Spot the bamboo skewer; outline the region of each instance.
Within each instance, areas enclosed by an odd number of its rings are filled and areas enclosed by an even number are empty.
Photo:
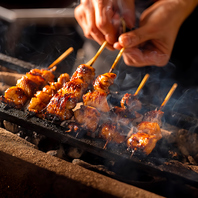
[[[150,75],[148,74],[146,74],[141,82],[134,95],[135,96],[137,96],[142,88],[143,88],[148,79]]]
[[[92,66],[94,62],[95,62],[98,57],[102,52],[105,48],[107,44],[107,40],[106,42],[105,40],[99,49],[94,57],[86,63],[86,65]]]
[[[110,74],[113,70],[113,68],[114,70],[116,66],[122,56],[122,52],[123,53],[125,48],[122,48],[116,58],[114,62],[109,71]]]
[[[159,109],[161,110],[167,103],[174,92],[177,87],[177,83],[174,83],[172,87],[166,96],[164,100]]]
[[[72,53],[74,49],[72,48],[74,47],[70,47],[70,48],[66,50],[63,54],[56,59],[48,68],[49,69],[53,67],[63,61],[68,55]]]

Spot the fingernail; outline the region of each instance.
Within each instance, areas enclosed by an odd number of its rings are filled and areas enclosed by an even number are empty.
[[[126,36],[123,36],[119,37],[119,41],[123,47],[126,47],[131,45],[132,44],[132,40],[130,36],[124,35]]]

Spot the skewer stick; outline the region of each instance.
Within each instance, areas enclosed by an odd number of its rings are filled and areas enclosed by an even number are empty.
[[[160,110],[165,106],[174,92],[177,87],[177,83],[174,83],[172,87],[168,93],[166,97],[160,107]]]
[[[49,69],[53,67],[63,61],[68,55],[72,53],[74,49],[72,48],[74,47],[70,47],[70,48],[66,50],[63,54],[56,59],[48,68]]]
[[[146,74],[141,82],[134,95],[135,96],[137,96],[142,88],[143,88],[148,79],[150,75],[148,74]]]
[[[113,70],[113,68],[114,70],[116,66],[122,56],[123,51],[124,53],[125,48],[122,48],[116,58],[114,62],[109,71],[110,74]]]
[[[95,62],[98,57],[102,52],[105,48],[107,44],[107,40],[106,42],[105,40],[99,49],[94,57],[86,63],[86,65],[92,66],[94,62]]]

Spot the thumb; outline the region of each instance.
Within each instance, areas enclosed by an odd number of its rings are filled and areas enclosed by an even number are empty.
[[[141,27],[139,28],[134,30],[123,34],[118,38],[119,43],[122,47],[127,48],[133,47],[145,42],[146,41],[151,39],[152,38],[148,31],[145,27]]]

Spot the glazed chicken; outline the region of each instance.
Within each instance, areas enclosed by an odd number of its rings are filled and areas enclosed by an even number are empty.
[[[142,108],[142,104],[141,103],[137,98],[138,97],[131,95],[133,94],[126,93],[122,98],[120,104],[122,108],[126,109],[130,112],[132,112],[140,110]]]
[[[110,108],[107,101],[107,96],[109,93],[109,86],[113,84],[115,77],[116,79],[116,74],[112,73],[104,73],[106,74],[99,75],[95,80],[93,84],[94,90],[95,91],[89,92],[83,95],[83,102],[85,106],[91,106],[96,108],[100,111],[105,112],[109,112],[110,110]]]
[[[96,128],[97,129],[100,119],[101,114],[100,113],[96,108],[88,106],[84,106],[82,105],[80,109],[77,109],[74,113],[74,117],[77,122],[78,123],[84,128],[90,131],[91,132],[95,132]]]
[[[44,87],[43,87],[42,91],[37,91],[35,95],[34,93],[34,97],[32,97],[28,106],[28,111],[31,112],[35,113],[38,115],[36,116],[42,117],[41,111],[46,107],[50,100],[56,93],[65,83],[69,81],[70,77],[69,78],[69,74],[65,73],[63,74],[61,74],[58,79],[57,82],[52,82]]]
[[[131,135],[129,139],[127,141],[127,146],[130,148],[135,149],[133,150],[139,149],[146,153],[147,155],[150,154],[155,147],[158,140],[160,140],[162,137],[161,131],[160,127],[158,123],[154,122],[152,122],[144,121],[137,125],[137,132]]]
[[[155,111],[150,111],[144,114],[143,119],[143,121],[154,122],[158,123],[160,127],[162,125],[161,120],[164,114],[164,112],[160,110],[153,110]]]
[[[99,137],[100,137],[106,140],[107,141],[104,147],[105,148],[107,144],[107,143],[112,142],[119,144],[124,142],[125,140],[125,136],[121,135],[119,131],[118,130],[116,125],[110,122],[106,123],[104,123],[102,124],[101,129],[99,133]]]
[[[79,66],[72,76],[69,82],[65,83],[65,84],[51,99],[46,108],[46,117],[52,117],[50,118],[56,117],[56,119],[64,120],[69,119],[72,117],[73,113],[72,109],[76,106],[76,103],[80,101],[82,97],[82,96],[87,90],[89,85],[93,82],[95,75],[95,69],[92,67],[84,64]]]
[[[155,136],[156,135],[150,135],[146,133],[141,132],[137,132],[137,133],[131,135],[131,137],[127,140],[127,144],[128,148],[134,149],[135,150],[139,149],[141,150],[148,155],[150,154],[155,147],[157,142],[157,140]]]
[[[31,98],[37,90],[42,89],[43,86],[50,82],[53,82],[54,80],[53,70],[48,70],[40,69],[42,70],[37,69],[33,69],[29,71],[31,72],[26,73],[26,75],[22,76],[22,78],[18,80],[16,86],[11,87],[6,90],[4,96],[1,96],[0,100],[5,103],[15,108],[19,109],[23,107],[27,101],[27,100]]]

